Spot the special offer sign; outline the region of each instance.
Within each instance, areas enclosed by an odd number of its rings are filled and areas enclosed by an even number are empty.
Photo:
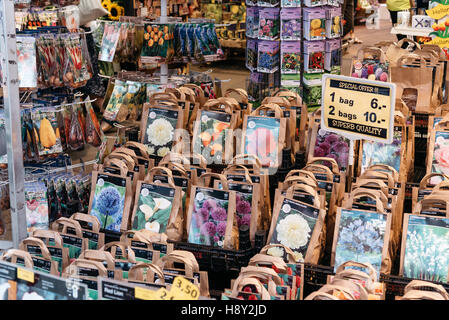
[[[343,76],[329,74],[325,74],[322,79],[323,83],[322,98],[321,126],[328,131],[334,132],[353,140],[362,139],[386,143],[392,143],[394,124],[395,97],[396,85],[393,83],[389,83]]]

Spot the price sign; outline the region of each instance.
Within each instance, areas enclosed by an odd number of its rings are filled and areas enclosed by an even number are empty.
[[[147,289],[140,287],[135,286],[135,298],[143,300],[157,300],[156,291]]]
[[[352,140],[362,139],[386,143],[391,143],[393,137],[396,84],[329,74],[324,74],[323,79],[321,125],[325,130],[337,133]]]
[[[160,288],[156,293],[156,300],[174,300],[174,296],[171,294],[171,290],[170,292],[168,291],[164,288]]]
[[[174,298],[174,300],[198,300],[199,298],[199,291],[198,287],[183,277],[177,276],[174,280],[170,290],[170,294],[172,294]]]
[[[20,268],[19,266],[17,269],[17,278],[33,283],[34,283],[34,272]]]

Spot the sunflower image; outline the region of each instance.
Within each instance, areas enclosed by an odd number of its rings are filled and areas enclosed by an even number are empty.
[[[107,10],[108,11],[110,11],[111,1],[109,0],[103,0],[101,4],[102,4],[103,8]]]
[[[116,21],[118,21],[120,17],[124,11],[123,7],[120,6],[116,3],[111,3],[109,9],[110,14],[108,16],[109,19]]]

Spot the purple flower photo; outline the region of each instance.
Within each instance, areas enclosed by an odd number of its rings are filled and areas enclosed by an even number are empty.
[[[340,170],[345,170],[348,165],[349,147],[350,143],[349,140],[337,134],[326,131],[318,125],[314,149],[313,150],[313,157],[325,157],[335,159],[338,165]],[[331,164],[325,161],[323,164],[331,168]]]

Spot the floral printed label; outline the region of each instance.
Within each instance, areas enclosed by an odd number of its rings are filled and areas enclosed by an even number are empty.
[[[150,155],[156,155],[163,158],[171,149],[174,137],[174,133],[178,119],[178,111],[154,108],[150,108],[148,115],[147,122],[144,134],[144,143],[146,146],[147,150]]]
[[[264,166],[275,167],[279,165],[278,160],[278,147],[280,124],[280,119],[265,117],[249,116],[247,119],[247,125],[244,146],[244,154],[252,154],[256,155]]]
[[[227,191],[213,190],[201,188],[196,188],[193,209],[189,229],[188,242],[191,243],[207,245],[217,247],[223,247],[227,223],[228,215],[229,194]]]
[[[126,96],[128,86],[125,81],[117,80],[115,80],[113,91],[107,105],[103,115],[106,120],[113,121],[115,120],[122,104]]]
[[[37,87],[37,76],[36,55],[35,38],[31,37],[17,37],[17,53],[18,69],[19,87],[24,88],[33,88]]]
[[[198,130],[198,134],[194,141],[195,141],[194,150],[195,153],[203,155],[208,162],[214,159],[219,163],[223,163],[223,154],[226,144],[226,133],[230,126],[231,115],[222,112],[206,111],[202,111],[200,118],[200,129]]]
[[[340,170],[346,170],[347,166],[348,166],[349,150],[350,141],[342,136],[325,130],[320,128],[320,126],[318,127],[313,156],[316,157],[324,157],[331,158],[335,159],[338,165]],[[331,167],[329,163],[324,163],[325,166]]]
[[[229,190],[236,191],[236,214],[235,216],[237,220],[237,224],[240,229],[240,225],[245,225],[250,226],[251,218],[251,211],[252,211],[251,207],[253,196],[253,187],[250,185],[234,183],[228,183]],[[219,187],[222,190],[222,186],[220,182]]]
[[[47,230],[49,226],[49,215],[47,195],[47,189],[44,183],[26,183],[25,186],[26,215],[27,226],[27,230],[29,233],[31,228]]]
[[[445,283],[448,279],[449,251],[449,218],[437,218],[412,215],[409,215],[404,258],[403,273],[405,277]]]
[[[164,233],[169,219],[172,208],[172,204],[175,192],[174,188],[151,184],[142,184],[140,190],[138,190],[139,194],[139,199],[137,205],[137,209],[133,224],[133,229],[136,230],[146,229],[158,233]]]
[[[111,22],[104,24],[104,32],[103,36],[99,55],[98,60],[108,62],[112,62],[114,57],[117,46],[118,41],[120,32],[121,24],[120,22]]]
[[[374,142],[366,140],[363,141],[362,160],[362,173],[369,167],[376,164],[383,164],[388,165],[392,167],[399,172],[400,168],[401,158],[401,152],[402,132],[399,128],[395,128],[393,135],[393,141],[391,144],[387,144],[378,142]]]
[[[307,250],[319,213],[319,209],[310,206],[300,202],[288,199],[284,199],[270,243],[273,244],[282,244],[290,248],[294,253],[297,261],[304,261]]]
[[[37,140],[38,151],[40,156],[57,153],[61,153],[63,151],[61,141],[58,125],[56,117],[55,111],[48,111],[40,110],[32,112],[31,117],[32,117],[34,133]]]
[[[95,187],[95,192],[92,207],[91,214],[97,217],[103,229],[113,231],[119,232],[122,221],[122,218],[124,207],[126,188],[126,178],[113,177],[105,174],[98,174],[98,175]]]
[[[382,255],[387,218],[387,215],[374,212],[342,209],[341,211],[340,222],[338,226],[338,236],[335,255],[335,270],[342,264],[347,261],[351,260],[362,263],[368,263],[372,264],[379,274],[382,260]]]
[[[439,131],[435,131],[435,140],[433,154],[431,173],[441,173],[449,175],[449,132]],[[435,185],[442,181],[441,177],[432,177],[429,182]]]

